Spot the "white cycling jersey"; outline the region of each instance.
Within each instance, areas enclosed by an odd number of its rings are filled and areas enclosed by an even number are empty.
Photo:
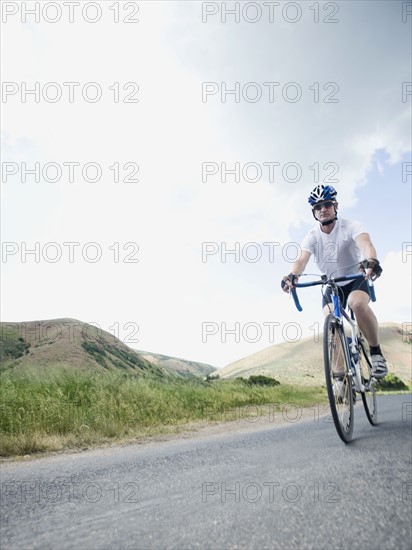
[[[330,277],[333,272],[333,276],[337,277],[354,273],[358,271],[357,267],[352,265],[359,263],[363,259],[360,250],[355,241],[356,238],[367,231],[361,223],[357,221],[340,218],[337,219],[333,230],[328,234],[321,231],[319,223],[305,236],[301,243],[301,249],[310,252],[314,257],[320,271]],[[340,285],[349,284],[346,282],[340,283]]]

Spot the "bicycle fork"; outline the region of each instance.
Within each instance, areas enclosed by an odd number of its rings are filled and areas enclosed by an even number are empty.
[[[364,393],[366,389],[362,382],[360,369],[359,356],[359,352],[357,347],[358,343],[358,329],[356,321],[352,319],[344,311],[342,312],[346,319],[349,323],[351,328],[351,337],[347,339],[348,354],[350,361],[350,370],[349,374],[352,380],[356,392]]]

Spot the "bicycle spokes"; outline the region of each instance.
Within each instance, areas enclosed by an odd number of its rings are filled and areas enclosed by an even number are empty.
[[[326,382],[330,406],[336,429],[339,435],[344,442],[349,442],[351,438],[353,429],[353,405],[352,382],[348,357],[346,351],[346,341],[344,336],[342,327],[336,323],[336,319],[331,313],[325,318],[324,333],[324,357]]]
[[[366,415],[371,425],[376,426],[377,422],[377,413],[376,390],[378,383],[372,375],[372,365],[368,354],[362,341],[359,341],[359,364],[362,383],[365,391],[362,394],[362,399],[364,406]]]

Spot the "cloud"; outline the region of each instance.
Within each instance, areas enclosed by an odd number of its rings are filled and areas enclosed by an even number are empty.
[[[412,242],[405,242],[403,245],[403,250],[391,252],[386,255],[382,263],[383,271],[382,276],[377,280],[376,285],[377,302],[372,306],[380,322],[395,322],[400,323],[407,322],[411,322],[412,316],[411,306],[412,300],[412,295],[410,282],[412,278]]]
[[[278,321],[286,324],[292,315],[290,306],[278,292],[278,279],[291,267],[278,252],[274,262],[202,263],[202,242],[234,244],[273,242],[286,243],[312,223],[306,197],[317,181],[337,178],[341,207],[355,204],[360,186],[368,185],[374,151],[384,148],[390,163],[397,163],[410,145],[408,103],[402,103],[401,84],[408,76],[408,26],[402,23],[400,3],[339,3],[338,24],[315,23],[308,3],[302,3],[302,19],[293,24],[277,13],[274,21],[222,23],[219,15],[202,23],[201,3],[169,2],[141,3],[138,25],[114,24],[107,18],[91,26],[85,22],[25,25],[15,19],[3,26],[9,54],[3,56],[3,80],[17,82],[99,82],[103,91],[102,102],[20,102],[18,94],[5,104],[3,123],[7,139],[4,160],[17,163],[58,162],[100,163],[103,173],[100,182],[90,183],[79,175],[72,184],[65,178],[55,183],[12,180],[5,188],[5,223],[2,236],[9,242],[99,242],[106,255],[94,266],[80,258],[74,263],[21,262],[14,258],[4,266],[9,291],[2,312],[6,320],[71,316],[106,323],[136,321],[141,325],[141,347],[222,365],[271,342],[233,344],[212,340],[206,346],[201,340],[202,321]],[[121,248],[130,242],[139,244],[139,264],[113,263],[115,242]],[[114,165],[117,161],[124,179],[126,162],[136,162],[139,182],[114,181]],[[318,312],[318,301],[307,294],[305,312],[299,321],[308,331]],[[113,102],[116,81],[121,99],[133,88],[122,89],[125,82],[139,83],[138,103]],[[263,94],[257,103],[246,100],[247,85],[253,81]],[[219,92],[202,101],[202,82],[215,82]],[[214,163],[219,172],[202,182],[202,163]],[[222,90],[240,83],[239,103],[229,94],[222,103]],[[244,181],[248,164],[261,169],[259,181]],[[240,181],[230,172],[223,182],[223,168],[239,169]],[[288,100],[296,90],[303,95],[298,102]],[[20,292],[22,300],[17,307],[13,297]],[[264,82],[280,82],[271,88]],[[376,218],[383,205],[377,204]]]

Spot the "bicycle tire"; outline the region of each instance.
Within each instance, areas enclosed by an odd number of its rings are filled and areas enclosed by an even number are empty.
[[[353,391],[352,377],[350,369],[350,360],[348,356],[346,340],[342,325],[338,323],[336,318],[333,314],[329,314],[325,317],[323,340],[324,363],[326,383],[330,407],[336,430],[343,442],[347,443],[351,442],[354,423]],[[343,375],[338,378],[336,376],[337,373]]]
[[[376,387],[376,381],[372,376],[372,364],[363,342],[362,337],[359,337],[359,360],[362,384],[365,386],[365,392],[361,392],[365,412],[369,422],[373,426],[377,426],[377,410]]]

